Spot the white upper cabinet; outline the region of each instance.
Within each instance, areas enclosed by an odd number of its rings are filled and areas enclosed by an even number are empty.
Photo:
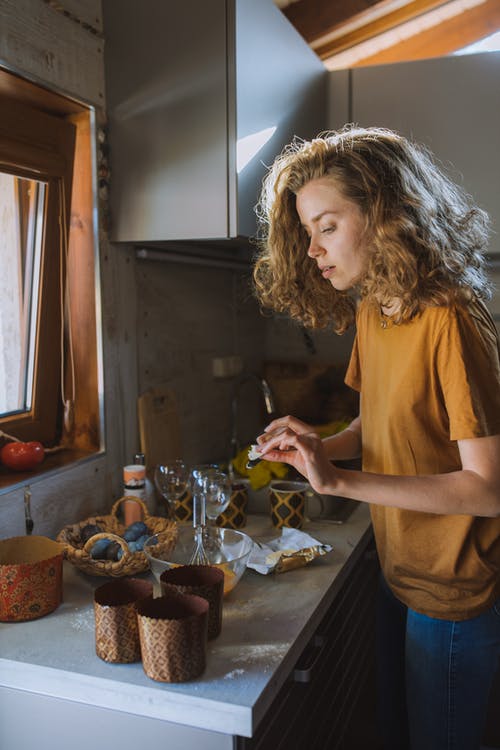
[[[105,62],[111,172],[111,240],[131,242],[159,242],[181,240],[214,240],[254,236],[256,227],[254,210],[266,166],[292,137],[310,138],[326,127],[326,68],[271,0],[184,0],[177,2],[150,0],[104,0]]]

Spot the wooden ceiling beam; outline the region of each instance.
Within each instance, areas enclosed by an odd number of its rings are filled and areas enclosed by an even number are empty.
[[[437,57],[450,54],[494,33],[500,29],[500,5],[498,0],[487,0],[476,6],[466,9],[442,22],[419,29],[412,29],[411,33],[403,27],[367,40],[356,46],[352,46],[348,49],[338,47],[338,52],[324,59],[326,67],[331,70],[341,68],[381,64]]]
[[[376,6],[386,4],[387,0],[345,0],[341,2],[332,0],[298,0],[281,9],[284,14],[309,44],[321,36],[356,16],[362,14]]]
[[[330,0],[296,0],[281,10],[313,49],[322,57],[329,54],[328,47],[333,39],[348,33],[361,34],[364,38],[404,22],[450,1],[448,0],[345,0],[341,3]]]
[[[453,5],[454,0],[410,0],[405,5],[373,20],[368,17],[365,23],[353,29],[345,28],[340,28],[336,32],[326,35],[312,43],[311,46],[322,60],[331,56],[333,52],[337,52],[354,46],[404,24],[424,16],[432,11],[442,7]]]

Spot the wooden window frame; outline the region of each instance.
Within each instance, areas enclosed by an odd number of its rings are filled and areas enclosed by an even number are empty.
[[[3,99],[0,108],[0,170],[17,176],[40,181],[46,183],[46,190],[43,215],[43,227],[38,312],[36,326],[36,342],[32,402],[29,411],[4,417],[0,421],[3,430],[12,434],[22,440],[39,440],[48,446],[56,443],[60,436],[58,429],[58,404],[60,391],[61,351],[60,279],[61,275],[61,229],[59,225],[60,201],[62,196],[66,195],[66,215],[70,217],[72,173],[74,157],[75,127],[71,124],[14,101]]]
[[[42,473],[103,450],[102,393],[97,309],[98,268],[95,244],[94,149],[93,110],[0,69],[0,170],[46,183],[45,222],[42,244],[42,269],[38,317],[32,407],[27,413],[0,416],[0,430],[21,440],[39,440],[48,448],[55,446],[35,474]],[[61,283],[70,289],[66,307],[64,362],[61,367]],[[9,486],[24,477],[0,467],[0,488]],[[71,395],[75,391],[70,420],[65,420],[61,392]],[[67,253],[61,252],[61,218],[66,215]],[[61,197],[65,198],[65,213],[61,209]],[[65,382],[61,388],[61,372],[65,373]],[[74,369],[74,389],[71,375]]]

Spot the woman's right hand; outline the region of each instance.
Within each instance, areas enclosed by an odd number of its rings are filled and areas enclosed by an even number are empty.
[[[265,429],[263,434],[257,437],[257,444],[262,447],[269,441],[280,434],[284,433],[288,430],[290,430],[297,434],[317,434],[316,430],[311,426],[295,417],[288,415],[276,419],[269,423]]]
[[[331,494],[334,490],[337,480],[335,467],[329,460],[324,448],[324,444],[317,432],[309,425],[294,417],[288,416],[273,421],[268,426],[263,434],[257,438],[257,444],[262,451],[262,458],[266,460],[286,463],[295,468],[310,484],[313,489],[321,494]]]
[[[306,437],[310,436],[314,441],[321,441],[313,427],[295,417],[288,415],[274,420],[266,427],[264,433],[257,437],[256,441],[259,448],[262,452],[262,459],[286,463],[292,466],[301,474],[306,475],[306,469],[303,458],[294,443],[296,438],[300,436]]]

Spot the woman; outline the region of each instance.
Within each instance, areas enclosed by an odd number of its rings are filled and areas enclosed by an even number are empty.
[[[341,334],[356,319],[356,336],[345,382],[360,393],[360,413],[345,431],[322,441],[309,426],[290,416],[274,420],[257,440],[265,460],[287,462],[307,478],[315,492],[341,496],[369,503],[383,576],[379,610],[379,688],[381,727],[386,749],[439,750],[479,750],[491,684],[500,652],[500,367],[496,329],[483,301],[491,296],[482,256],[488,237],[488,217],[440,171],[428,152],[392,131],[349,127],[310,142],[294,142],[277,158],[264,183],[259,210],[262,232],[261,250],[254,269],[255,288],[263,307],[284,311],[310,328],[331,325]],[[337,468],[333,461],[362,455],[362,472]]]

